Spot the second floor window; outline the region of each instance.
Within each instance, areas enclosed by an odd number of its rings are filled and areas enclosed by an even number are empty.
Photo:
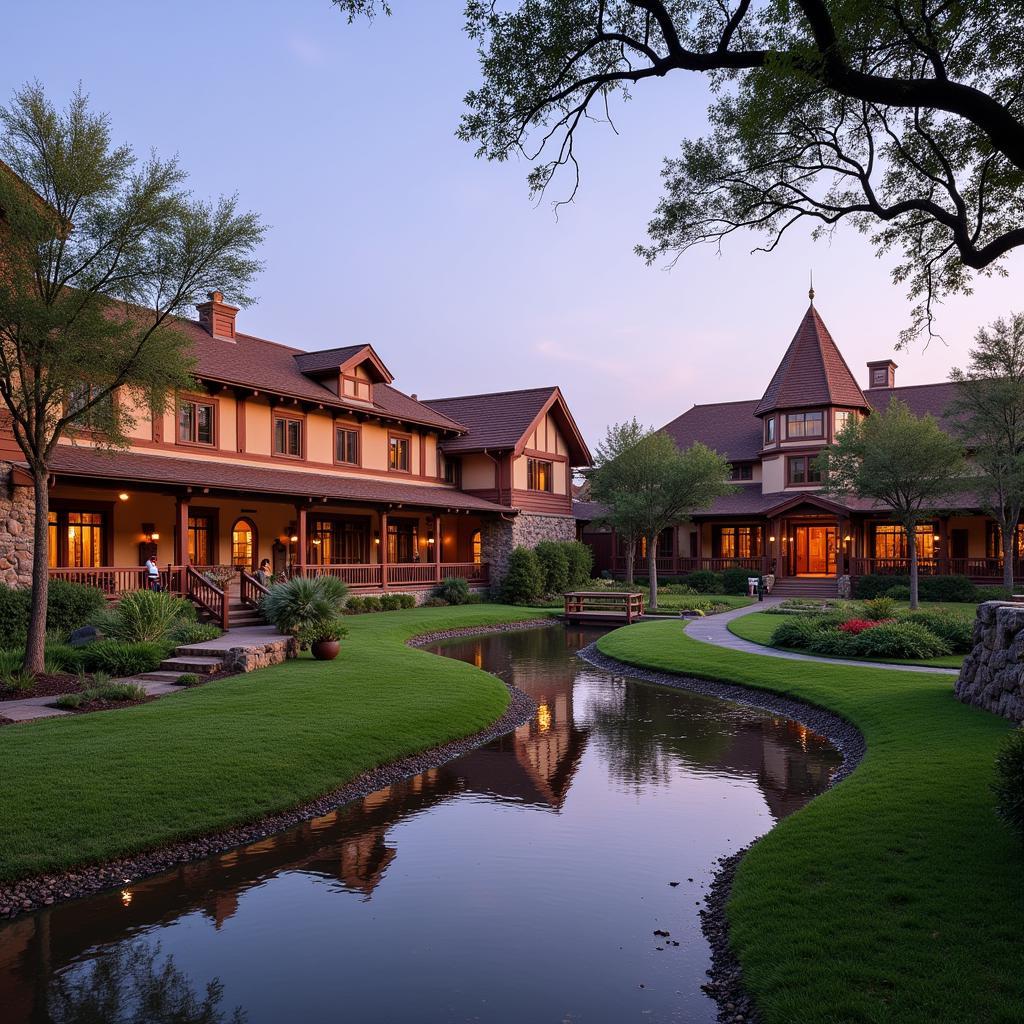
[[[740,464],[732,464],[731,469],[730,478],[735,481],[749,481],[753,479],[752,471],[754,467],[749,463],[744,463]]]
[[[788,459],[788,484],[799,484],[820,483],[821,479],[820,471],[815,467],[815,456],[799,456]]]
[[[771,444],[775,442],[776,420],[774,416],[765,419],[765,444]]]
[[[335,458],[338,463],[353,465],[359,465],[359,430],[345,428],[338,428],[336,432],[336,449]]]
[[[179,401],[178,408],[178,440],[183,443],[213,445],[215,441],[214,430],[214,404],[190,400]]]
[[[553,491],[553,464],[549,461],[530,458],[527,461],[527,486],[529,490],[549,492]]]
[[[787,413],[786,422],[786,430],[787,438],[812,437],[819,437],[823,435],[823,414],[820,410],[812,412]]]
[[[854,419],[854,413],[849,410],[836,410],[834,416],[834,429],[836,436]]]
[[[444,479],[448,484],[461,485],[461,463],[458,458],[444,458]]]
[[[302,424],[301,420],[285,417],[276,417],[274,421],[274,454],[298,458],[302,457]]]
[[[410,441],[409,437],[391,436],[389,440],[389,469],[393,471],[410,472]]]

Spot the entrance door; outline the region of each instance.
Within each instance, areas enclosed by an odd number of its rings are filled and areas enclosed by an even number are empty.
[[[826,526],[797,526],[795,532],[794,554],[795,574],[799,576],[834,576],[836,572],[837,528]]]
[[[256,536],[254,524],[249,519],[241,518],[236,521],[232,528],[232,564],[237,568],[241,568],[248,572],[254,571],[256,566]]]

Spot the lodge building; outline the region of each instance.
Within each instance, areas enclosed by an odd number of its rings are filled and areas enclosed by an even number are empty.
[[[198,319],[178,322],[192,344],[195,384],[160,415],[136,406],[129,449],[110,453],[94,444],[86,431],[59,444],[52,460],[49,531],[50,576],[97,585],[111,596],[142,585],[142,563],[152,554],[161,565],[166,586],[205,603],[218,599],[208,588],[211,572],[249,574],[267,557],[275,572],[334,575],[366,593],[401,589],[423,594],[445,577],[460,576],[480,587],[499,581],[513,546],[576,537],[571,501],[572,468],[590,464],[590,454],[558,386],[425,401],[396,389],[390,369],[368,343],[308,352],[240,332],[235,308],[215,291],[198,308]],[[15,586],[32,580],[32,482],[8,423],[0,423],[0,579]],[[139,403],[125,388],[114,400]]]
[[[823,494],[814,459],[850,419],[866,416],[897,398],[919,416],[929,412],[941,422],[955,394],[951,383],[897,387],[897,364],[887,359],[867,363],[867,387],[862,390],[814,305],[812,291],[810,305],[761,399],[696,405],[661,428],[683,449],[699,441],[723,454],[731,464],[735,490],[686,523],[665,531],[659,539],[657,563],[661,575],[683,574],[699,569],[744,568],[755,574],[772,575],[787,588],[802,582],[822,593],[839,579],[874,573],[906,574],[908,567],[905,533],[882,508],[862,499]],[[965,575],[979,581],[1001,581],[1000,537],[993,521],[984,515],[974,496],[965,492],[916,531],[921,573]],[[626,551],[614,532],[596,524],[601,509],[592,503],[578,500],[574,506],[583,539],[594,549],[597,568],[624,574]],[[635,570],[646,575],[646,551],[639,551]],[[1018,527],[1017,558],[1024,552],[1024,537]]]

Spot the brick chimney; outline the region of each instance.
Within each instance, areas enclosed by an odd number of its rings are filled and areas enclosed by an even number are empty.
[[[219,290],[208,293],[209,301],[197,305],[200,323],[203,328],[214,337],[233,342],[235,341],[235,319],[239,308],[226,304],[223,300],[223,295]]]
[[[871,389],[895,387],[895,372],[898,366],[891,360],[882,360],[867,362],[868,372],[868,388]]]

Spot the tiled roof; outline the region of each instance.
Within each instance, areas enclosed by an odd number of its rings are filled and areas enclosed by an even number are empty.
[[[796,408],[819,405],[838,405],[867,409],[868,404],[853,375],[830,335],[826,326],[812,304],[808,309],[796,333],[763,396],[754,411],[757,416],[779,409]]]
[[[956,392],[956,384],[949,382],[889,388],[878,388],[866,390],[865,395],[872,408],[881,411],[885,410],[893,397],[906,404],[913,414],[920,416],[930,413],[944,425],[949,426],[945,412],[954,399]]]
[[[362,345],[351,345],[319,351],[295,353],[294,357],[296,364],[303,373],[313,373],[334,370],[368,346]]]
[[[762,422],[754,417],[754,410],[757,400],[720,403],[694,406],[660,429],[674,439],[678,447],[685,450],[698,440],[731,461],[758,460],[762,442]]]
[[[330,500],[363,503],[402,503],[413,506],[472,511],[510,512],[508,508],[451,488],[357,477],[340,472],[307,472],[252,465],[236,460],[187,459],[132,452],[111,453],[84,446],[59,445],[52,456],[51,471],[59,475],[113,480],[123,487],[133,481],[179,487],[187,485],[256,494],[280,495],[293,499],[326,497]]]
[[[575,498],[572,503],[573,515],[575,519],[584,522],[589,522],[598,518],[606,512],[606,506],[601,503],[592,501],[582,501]]]
[[[469,430],[465,436],[444,441],[443,450],[452,453],[490,449],[514,449],[555,391],[554,386],[524,390],[426,400],[423,402],[434,410],[464,425]]]

